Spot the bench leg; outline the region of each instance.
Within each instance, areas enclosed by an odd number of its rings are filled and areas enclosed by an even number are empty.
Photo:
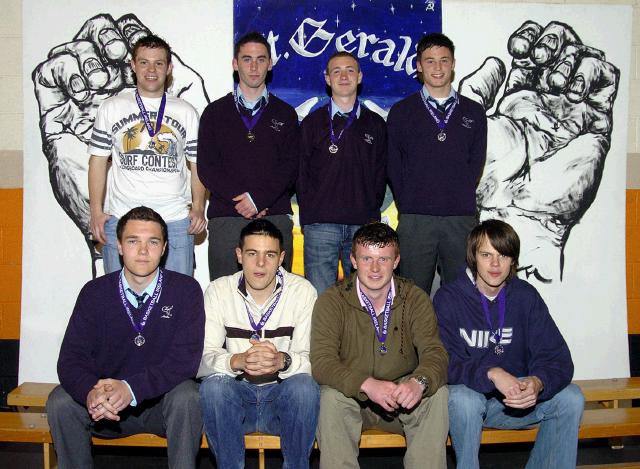
[[[260,448],[258,451],[258,455],[259,469],[265,469],[265,453],[263,448]]]
[[[56,454],[53,448],[53,445],[49,443],[43,443],[43,461],[44,469],[57,469],[57,459]]]

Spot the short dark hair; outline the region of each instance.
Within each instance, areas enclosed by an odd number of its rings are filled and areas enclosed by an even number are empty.
[[[271,59],[271,49],[270,45],[263,35],[257,32],[253,31],[248,33],[243,36],[235,43],[234,48],[234,58],[237,59],[240,52],[240,48],[244,45],[248,43],[258,43],[263,45],[266,47],[269,59]]]
[[[132,54],[133,59],[135,60],[138,50],[142,47],[154,49],[155,48],[161,48],[165,50],[167,57],[167,63],[171,63],[171,59],[172,53],[170,45],[163,39],[158,36],[153,34],[146,35],[148,36],[143,37],[136,42],[133,47]]]
[[[455,47],[453,43],[445,34],[441,33],[429,33],[422,37],[419,42],[417,46],[417,60],[419,61],[424,51],[432,47],[445,47],[449,49],[451,53],[452,57],[455,57]]]
[[[467,265],[475,277],[477,274],[477,261],[476,256],[482,242],[487,239],[496,251],[502,255],[512,258],[512,263],[510,272],[507,281],[516,276],[520,249],[520,242],[519,237],[515,230],[507,223],[503,221],[494,219],[484,221],[475,227],[468,236],[466,260]]]
[[[244,245],[245,237],[252,235],[263,235],[278,240],[279,244],[279,251],[282,252],[284,243],[282,233],[271,221],[264,219],[257,219],[252,221],[241,230],[239,242],[239,247],[242,251]]]
[[[149,207],[141,206],[132,209],[118,220],[116,231],[118,241],[122,242],[122,238],[125,227],[128,221],[133,220],[157,222],[160,225],[162,234],[162,241],[166,242],[168,238],[168,231],[167,224],[159,214]]]
[[[360,227],[355,233],[353,238],[351,252],[355,257],[357,245],[372,247],[379,247],[394,246],[396,250],[396,256],[399,252],[399,239],[395,230],[388,225],[381,222],[371,222]]]
[[[356,56],[353,54],[347,51],[335,51],[329,58],[327,62],[325,70],[325,74],[328,75],[330,71],[329,70],[329,65],[331,61],[335,58],[342,57],[347,57],[351,58],[356,62],[358,69],[359,72],[360,70],[360,65],[358,60]]]

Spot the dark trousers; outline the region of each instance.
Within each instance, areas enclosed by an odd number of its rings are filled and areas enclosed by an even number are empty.
[[[210,278],[211,282],[220,277],[235,274],[240,268],[237,259],[235,249],[238,245],[241,231],[251,221],[241,217],[216,217],[209,220],[208,224],[209,238],[208,255]],[[287,271],[291,271],[293,251],[293,237],[292,233],[293,223],[288,215],[265,216],[265,219],[271,221],[283,234],[285,257],[283,266]]]
[[[467,237],[470,232],[477,224],[476,216],[439,216],[408,214],[400,214],[397,232],[399,237],[401,258],[398,270],[400,275],[411,279],[421,288],[430,294],[436,268],[438,266],[440,271],[441,285],[455,280],[461,268],[465,265]]]
[[[104,419],[94,423],[85,406],[78,403],[60,386],[56,387],[49,396],[46,406],[50,430],[57,455],[59,469],[79,469],[92,468],[91,439],[92,435],[105,438],[116,438],[141,433],[151,433],[168,438],[168,466],[173,469],[195,469],[197,456],[201,442],[203,427],[199,401],[198,384],[192,380],[186,380],[160,398],[140,403],[135,407],[128,407],[120,413],[121,420],[117,422]]]

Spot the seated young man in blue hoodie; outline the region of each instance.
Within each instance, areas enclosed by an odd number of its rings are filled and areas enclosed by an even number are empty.
[[[482,427],[517,429],[539,424],[538,435],[526,468],[552,467],[557,469],[574,468],[576,464],[578,430],[584,406],[584,399],[578,387],[570,383],[573,375],[573,365],[570,352],[541,297],[534,287],[516,276],[520,246],[519,237],[510,225],[498,220],[486,220],[471,231],[467,245],[467,269],[453,282],[442,287],[436,294],[434,300],[442,340],[450,356],[448,372],[450,433],[457,460],[457,468],[479,468],[478,456]]]

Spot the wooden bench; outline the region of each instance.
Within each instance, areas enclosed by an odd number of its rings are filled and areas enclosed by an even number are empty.
[[[588,403],[596,407],[585,409],[579,433],[579,439],[598,438],[617,438],[640,435],[640,408],[622,407],[625,402],[640,397],[640,378],[621,378],[619,379],[591,380],[574,381],[581,388]],[[56,385],[48,383],[24,383],[9,394],[7,401],[9,405],[25,408],[34,412],[10,412],[0,413],[0,441],[41,443],[43,447],[45,469],[51,469],[56,467],[47,418],[43,411],[48,394]],[[482,444],[533,442],[537,434],[537,428],[524,430],[508,430],[484,429],[482,433]],[[401,435],[393,434],[377,430],[369,430],[362,433],[359,448],[402,448],[406,446],[405,438]],[[155,435],[147,434],[140,434],[127,437],[113,439],[93,438],[93,444],[100,446],[121,446],[166,447],[166,439]],[[248,450],[257,450],[260,469],[265,467],[265,450],[280,449],[280,440],[278,436],[253,433],[245,436],[245,445]],[[640,467],[640,465],[614,465],[609,467]],[[208,448],[206,438],[202,439],[202,448]]]

